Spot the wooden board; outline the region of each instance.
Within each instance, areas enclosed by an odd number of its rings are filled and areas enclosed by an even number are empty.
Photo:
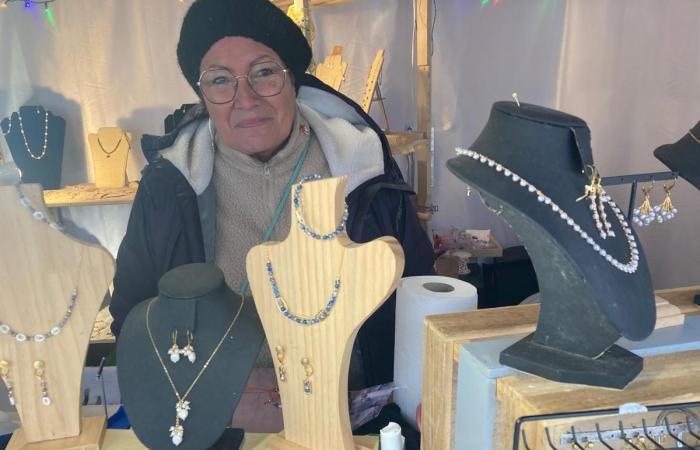
[[[355,337],[361,325],[394,292],[403,271],[404,259],[400,244],[392,237],[383,237],[364,244],[351,243],[345,232],[330,240],[315,240],[303,233],[295,223],[296,217],[292,208],[292,224],[289,235],[283,242],[271,242],[251,248],[247,256],[246,265],[252,291],[274,361],[276,371],[280,370],[280,361],[276,356],[276,346],[283,346],[286,381],[280,381],[279,386],[285,429],[285,438],[292,443],[311,450],[351,450],[355,448],[350,427],[347,389],[350,357]],[[343,177],[325,179],[304,184],[301,199],[301,212],[307,225],[320,233],[327,233],[335,229],[343,213],[347,179]],[[311,316],[325,308],[336,279],[341,281],[338,297],[327,318],[316,325],[300,325],[281,314],[274,299],[266,267],[269,260],[272,264],[277,285],[291,312]],[[305,371],[301,361],[307,357],[314,368],[311,378],[313,392],[309,395],[304,393]]]
[[[513,424],[517,418],[527,415],[551,414],[561,412],[616,408],[625,403],[634,402],[652,406],[680,402],[700,401],[700,351],[695,351],[675,353],[645,358],[644,368],[638,377],[623,390],[610,389],[554,382],[543,378],[527,374],[498,378],[496,391],[497,399],[495,415],[498,419],[495,424],[494,437],[495,448],[501,450],[513,448]],[[527,430],[528,442],[533,448],[545,448],[544,423],[529,425]]]
[[[460,348],[464,343],[528,334],[535,330],[539,314],[539,304],[533,304],[430,316],[425,319],[423,398],[422,448],[451,450],[455,430],[454,425],[457,369]],[[685,319],[678,308],[657,297],[657,319],[656,328],[681,325]]]
[[[22,427],[14,432],[6,450],[99,450],[103,441],[106,425],[106,418],[101,417],[82,417],[81,432],[79,436],[34,443],[27,442]]]
[[[334,89],[339,91],[343,82],[348,67],[348,63],[342,59],[342,46],[335,46],[331,54],[326,57],[322,63],[316,66],[315,71],[315,76],[323,82]]]
[[[93,184],[86,184],[67,186],[57,190],[45,190],[43,196],[46,206],[51,207],[85,206],[90,205],[102,205],[125,204],[133,203],[138,187],[138,182],[129,182],[127,186],[120,188],[98,188]]]
[[[686,315],[700,315],[700,306],[694,304],[694,296],[700,294],[700,285],[684,287],[679,288],[660,290],[656,291],[656,295],[666,300],[680,309],[681,312]]]
[[[378,49],[370,69],[367,80],[364,93],[361,102],[362,109],[367,113],[369,113],[377,88],[384,60],[384,49]]]
[[[0,334],[0,358],[9,362],[11,367],[10,378],[13,383],[17,405],[26,440],[32,442],[76,436],[81,432],[80,408],[82,371],[93,323],[114,273],[112,256],[102,247],[85,244],[66,235],[33,218],[31,212],[21,205],[14,185],[0,188],[0,265],[4,268],[0,273],[0,309],[3,321],[17,331],[32,335],[48,333],[66,314],[74,288],[78,294],[72,314],[57,336],[48,338],[43,342],[18,342],[12,337]],[[48,216],[48,211],[43,203],[39,185],[23,185],[22,190],[34,207]],[[45,407],[41,400],[41,389],[32,364],[41,359],[45,365],[44,376],[51,404]]]
[[[264,450],[309,450],[308,448],[297,445],[286,440],[280,436],[271,436],[265,440],[264,446]],[[354,446],[354,450],[379,450],[379,438],[368,436],[353,436]]]
[[[386,132],[385,134],[391,150],[392,155],[407,155],[415,152],[415,145],[418,143],[423,143],[423,133],[407,131],[408,132]]]

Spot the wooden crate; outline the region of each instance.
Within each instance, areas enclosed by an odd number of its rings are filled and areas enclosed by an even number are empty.
[[[535,330],[539,312],[539,305],[521,305],[516,306],[431,316],[426,318],[425,325],[423,394],[422,409],[422,448],[426,450],[448,450],[453,449],[457,367],[459,359],[459,349],[464,343],[528,334]],[[679,308],[657,296],[657,328],[682,325],[684,317]]]

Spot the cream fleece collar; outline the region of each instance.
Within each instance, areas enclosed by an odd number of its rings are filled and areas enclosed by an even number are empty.
[[[348,176],[348,182],[346,195],[366,181],[384,173],[384,162],[381,141],[377,135],[352,108],[339,98],[331,94],[315,88],[302,86],[297,97],[297,103],[301,113],[318,139],[333,176]],[[187,179],[197,195],[201,195],[211,182],[214,160],[214,150],[208,120],[204,119],[190,124],[181,130],[172,146],[161,151],[161,155],[173,163]]]

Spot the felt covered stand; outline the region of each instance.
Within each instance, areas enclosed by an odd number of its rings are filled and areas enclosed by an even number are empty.
[[[677,173],[697,189],[700,189],[700,141],[700,121],[693,128],[676,142],[672,144],[666,144],[659,147],[654,151],[654,155],[663,163],[673,171]]]
[[[159,282],[159,296],[152,304],[150,312],[150,326],[155,343],[179,393],[182,397],[211,354],[238,311],[241,298],[226,286],[223,275],[216,266],[209,264],[190,264],[175,268],[164,275]],[[263,331],[252,300],[248,297],[235,324],[186,400],[190,402],[190,410],[187,419],[180,422],[184,428],[183,440],[177,449],[200,450],[212,446],[220,437],[230,422],[264,338]],[[117,343],[118,380],[125,408],[136,435],[144,445],[155,450],[176,448],[170,437],[169,428],[175,424],[177,399],[151,344],[146,325],[147,300],[134,307],[127,317]],[[170,360],[167,352],[172,345],[172,334],[177,329],[178,345],[182,348],[186,343],[187,330],[193,332],[196,360],[193,364],[183,355],[176,364]]]
[[[246,265],[255,302],[263,324],[277,372],[285,427],[283,434],[267,442],[267,449],[283,450],[347,450],[376,448],[376,439],[367,444],[352,436],[348,406],[348,370],[353,343],[360,326],[393,292],[403,271],[404,259],[400,245],[394,237],[383,237],[364,244],[352,243],[344,231],[331,240],[313,239],[298,227],[293,207],[290,234],[283,242],[269,242],[252,248],[247,256]],[[346,177],[339,177],[304,183],[300,201],[304,221],[310,228],[320,233],[329,233],[339,225],[343,212]],[[273,265],[276,283],[292,314],[314,316],[326,307],[336,279],[341,281],[336,300],[325,319],[315,324],[302,325],[285,316],[278,306],[266,268],[268,261]],[[306,393],[304,388],[307,378],[311,384],[311,392]],[[305,357],[313,371],[309,374],[303,362]],[[280,368],[286,373],[284,381],[279,376]]]
[[[64,119],[49,112],[48,117],[47,151],[43,156],[45,125],[45,109],[41,106],[24,106],[0,122],[1,129],[5,132],[10,131],[5,137],[13,159],[22,172],[22,183],[40,183],[44,189],[56,189],[60,187],[66,123]],[[30,155],[21,132],[19,121],[20,113],[26,139],[34,158]]]
[[[95,133],[88,134],[88,140],[91,150],[95,186],[99,188],[120,188],[126,186],[126,167],[129,154],[131,139],[131,134],[124,131],[118,127],[109,127],[105,128],[101,128]]]
[[[519,236],[531,257],[538,276],[542,303],[536,332],[501,353],[501,362],[515,368],[558,381],[622,388],[638,374],[642,367],[642,359],[614,344],[620,335],[633,340],[642,340],[650,334],[655,324],[654,298],[647,264],[638,239],[639,261],[636,272],[631,274],[618,270],[596,251],[547,205],[538,201],[535,195],[487,165],[466,156],[459,156],[448,161],[448,169],[480,193],[486,205],[504,218]],[[533,105],[498,102],[493,107],[488,123],[470,149],[485,155],[534,185],[554,202],[606,251],[619,261],[626,262],[629,258],[628,244],[620,225],[608,205],[606,211],[616,237],[602,239],[596,229],[588,201],[577,202],[589,180],[584,167],[593,164],[589,130],[583,120],[561,112]]]

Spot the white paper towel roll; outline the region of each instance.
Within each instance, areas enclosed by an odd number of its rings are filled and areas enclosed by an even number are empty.
[[[475,287],[458,279],[438,276],[419,276],[403,278],[400,282],[397,291],[394,375],[394,381],[400,388],[394,392],[394,400],[400,406],[403,415],[415,428],[416,424],[415,416],[416,408],[421,401],[423,374],[424,317],[430,315],[472,310],[477,308],[477,292]]]

